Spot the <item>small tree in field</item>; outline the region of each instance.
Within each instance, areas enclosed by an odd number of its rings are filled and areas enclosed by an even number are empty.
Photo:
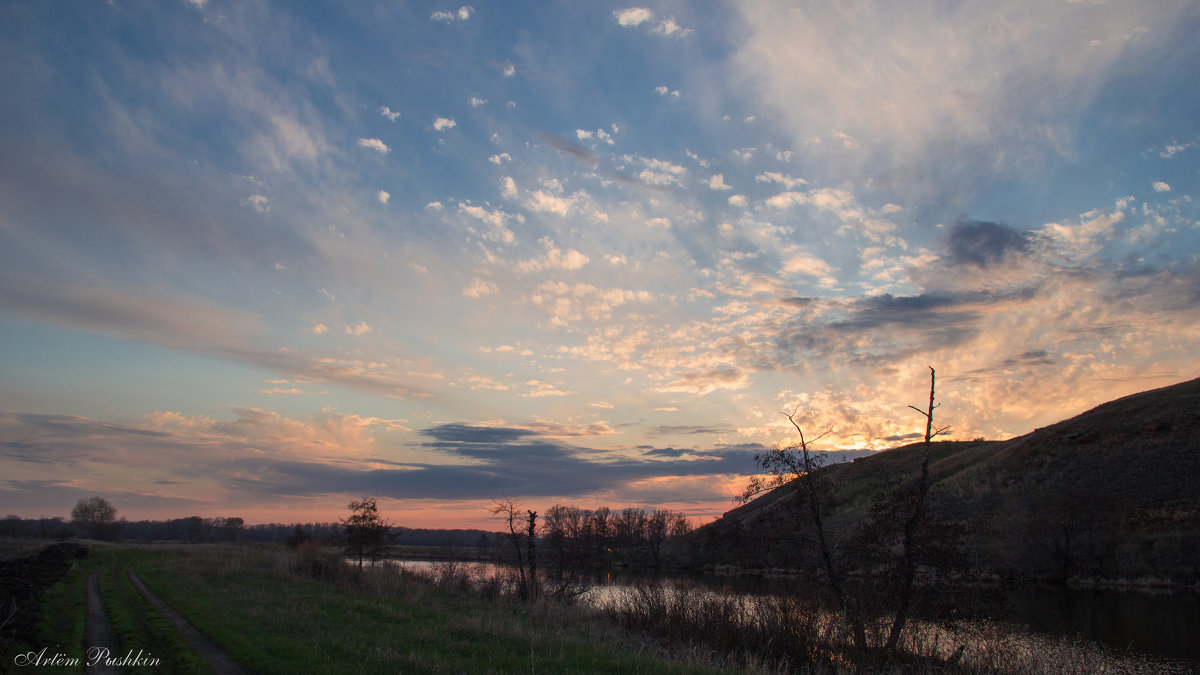
[[[106,500],[98,496],[94,496],[88,499],[80,499],[71,512],[71,521],[77,533],[88,538],[103,540],[112,540],[117,538],[119,527],[116,518],[118,510]]]
[[[378,512],[377,503],[375,497],[365,497],[361,500],[354,500],[348,505],[351,515],[340,522],[344,529],[345,545],[347,552],[357,556],[359,568],[363,566],[364,556],[369,555],[373,561],[387,541],[391,525]]]

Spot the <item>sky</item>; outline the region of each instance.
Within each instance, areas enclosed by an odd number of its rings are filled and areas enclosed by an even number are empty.
[[[297,3],[217,0],[57,3],[11,0],[0,5],[0,512],[64,517],[77,500],[99,494],[130,519],[236,515],[250,522],[336,521],[351,499],[375,495],[386,518],[408,527],[501,527],[486,511],[501,496],[538,510],[553,505],[672,508],[700,523],[726,512],[755,469],[754,453],[796,441],[788,413],[836,459],[913,442],[923,431],[930,365],[937,370],[938,422],[956,439],[1009,438],[1077,414],[1108,400],[1200,376],[1200,40],[1200,5],[1191,0],[688,2]]]

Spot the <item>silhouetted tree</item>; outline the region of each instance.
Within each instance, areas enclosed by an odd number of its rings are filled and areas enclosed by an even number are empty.
[[[357,555],[359,568],[362,569],[364,556],[369,555],[373,561],[387,541],[387,536],[391,526],[378,512],[377,503],[375,497],[365,497],[361,500],[350,501],[348,507],[352,515],[340,521],[344,531],[345,544],[347,552]]]
[[[934,428],[934,411],[938,406],[935,400],[935,370],[930,366],[930,388],[928,405],[925,409],[909,406],[925,417],[924,449],[919,478],[909,492],[905,485],[881,499],[869,520],[860,529],[857,546],[840,547],[835,543],[827,521],[829,494],[828,473],[822,469],[823,457],[810,452],[810,445],[830,432],[826,431],[812,439],[806,439],[795,412],[785,415],[801,437],[798,443],[784,448],[770,450],[754,457],[765,475],[753,477],[738,501],[745,502],[758,495],[792,483],[796,486],[797,498],[792,501],[800,510],[806,506],[811,538],[819,553],[821,567],[858,651],[865,653],[870,647],[867,629],[868,618],[880,614],[889,614],[891,618],[883,648],[888,653],[896,648],[910,616],[916,569],[923,556],[921,530],[925,519],[926,503],[930,485],[929,468],[932,439],[950,428]],[[877,575],[859,575],[857,587],[853,588],[845,567],[857,565],[861,568],[879,548],[887,549],[890,556],[893,541],[899,552],[889,560],[890,579],[870,578]],[[879,598],[883,604],[869,607],[864,604],[871,595],[868,585],[880,586],[880,581],[891,588],[890,598]]]
[[[103,540],[116,540],[119,536],[119,527],[117,523],[117,509],[106,500],[98,496],[94,496],[88,499],[80,499],[71,512],[71,521],[78,534],[88,538]]]

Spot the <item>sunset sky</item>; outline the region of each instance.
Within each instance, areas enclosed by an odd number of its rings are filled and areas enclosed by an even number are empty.
[[[1200,4],[1193,0],[714,2],[266,3],[238,0],[54,3],[10,1],[0,9],[0,512],[64,517],[78,498],[103,495],[128,519],[239,515],[249,522],[335,521],[352,497],[378,496],[383,514],[402,526],[499,528],[486,506],[502,494],[541,510],[552,504],[670,507],[703,522],[723,512],[754,470],[754,452],[794,440],[785,411],[814,433],[833,427],[822,449],[884,449],[916,439],[924,420],[906,407],[928,399],[928,365],[938,369],[939,419],[957,439],[1015,437],[1119,396],[1200,377]]]

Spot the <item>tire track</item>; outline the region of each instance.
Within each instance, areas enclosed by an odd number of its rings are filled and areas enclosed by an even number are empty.
[[[162,614],[191,649],[206,662],[217,673],[223,675],[248,675],[247,671],[242,668],[210,640],[201,633],[184,618],[154,594],[130,567],[127,571],[130,580],[141,594]]]
[[[84,672],[96,675],[116,675],[119,670],[104,663],[104,659],[97,659],[97,663],[91,664],[91,655],[95,653],[117,654],[118,650],[99,592],[98,570],[91,573],[87,581],[87,614],[85,628],[85,650],[88,657]]]

